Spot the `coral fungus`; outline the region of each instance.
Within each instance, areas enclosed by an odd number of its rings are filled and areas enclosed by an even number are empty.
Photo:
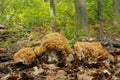
[[[107,58],[109,54],[107,50],[103,49],[103,48],[100,42],[76,42],[74,46],[75,51],[77,55],[80,55],[78,56],[82,58],[83,56],[84,58],[88,56],[86,55],[88,55],[94,58],[101,59],[106,59]]]
[[[26,65],[31,65],[34,61],[36,56],[34,52],[31,48],[23,48],[21,49],[17,52],[15,53],[13,57],[15,63],[16,62],[21,62]]]
[[[68,40],[61,34],[59,33],[52,33],[47,35],[46,35],[42,38],[40,47],[34,50],[35,54],[39,56],[40,55],[44,53],[49,51],[53,51],[53,50],[57,52],[58,51],[60,51],[64,54],[69,54],[71,50]]]

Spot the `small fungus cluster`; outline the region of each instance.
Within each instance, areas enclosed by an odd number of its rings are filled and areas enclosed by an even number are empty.
[[[74,46],[74,49],[76,54],[79,58],[81,60],[82,59],[91,57],[93,59],[101,59],[99,60],[107,59],[108,58],[109,52],[103,48],[100,42],[76,42]]]
[[[26,65],[31,65],[35,60],[36,56],[34,52],[31,48],[23,48],[21,49],[17,52],[15,53],[13,57],[14,61],[14,62],[19,63],[17,62],[21,62]]]

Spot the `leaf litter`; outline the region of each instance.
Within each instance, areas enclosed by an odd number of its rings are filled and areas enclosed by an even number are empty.
[[[110,53],[110,56],[105,59],[100,59],[99,59],[101,57],[104,58],[105,55],[102,56],[98,55],[97,56],[99,56],[99,58],[98,58],[97,59],[95,54],[95,56],[90,52],[92,55],[93,57],[92,57],[88,54],[89,52],[87,52],[87,55],[84,54],[80,55],[77,54],[76,51],[73,51],[73,53],[67,57],[66,58],[67,60],[61,59],[65,57],[65,56],[61,54],[59,54],[60,52],[58,51],[54,54],[58,54],[56,55],[50,54],[50,52],[47,52],[43,54],[40,56],[38,56],[42,58],[40,60],[39,57],[36,61],[36,64],[32,64],[32,66],[29,66],[25,64],[21,63],[16,63],[14,62],[12,56],[13,58],[13,53],[8,53],[10,52],[3,50],[5,49],[0,49],[0,80],[120,80],[120,49],[118,48],[113,48],[115,47],[106,50]],[[54,59],[51,58],[54,57]],[[85,53],[85,48],[84,51]],[[13,50],[12,48],[11,50]],[[73,58],[75,59],[72,59]]]

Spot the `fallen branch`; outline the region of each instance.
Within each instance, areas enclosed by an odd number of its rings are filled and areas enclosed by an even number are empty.
[[[117,48],[120,48],[120,41],[114,41],[104,42],[106,41],[103,42],[103,41],[100,43],[104,46],[109,46]]]

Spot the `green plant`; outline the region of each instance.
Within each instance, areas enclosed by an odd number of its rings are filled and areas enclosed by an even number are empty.
[[[67,27],[65,31],[64,30],[64,34],[69,41],[70,44],[72,48],[73,48],[75,41],[75,28],[73,27],[69,27],[71,26]]]
[[[5,41],[3,45],[6,47],[10,45],[11,45],[11,41],[7,40],[8,41]]]

